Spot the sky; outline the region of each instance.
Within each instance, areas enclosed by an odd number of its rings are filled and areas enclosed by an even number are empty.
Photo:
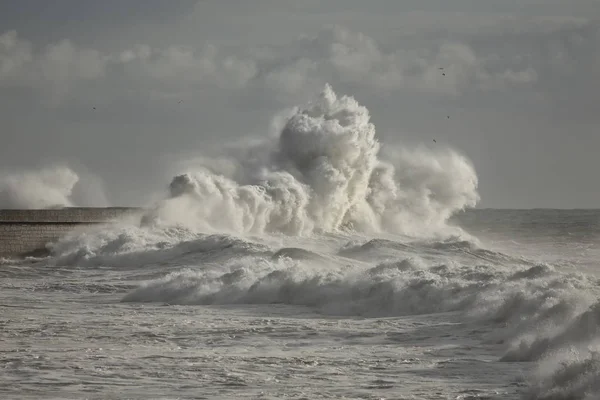
[[[0,2],[0,176],[25,173],[30,178],[53,167],[67,186],[77,180],[63,166],[77,173],[79,200],[86,205],[140,205],[168,185],[179,161],[228,142],[270,134],[273,118],[291,107],[307,103],[329,82],[337,93],[353,96],[369,109],[382,145],[443,146],[457,150],[472,162],[479,179],[480,207],[503,208],[600,208],[600,106],[600,8],[595,0],[374,0],[368,1],[342,0],[238,0],[126,0],[58,0],[51,2],[23,0]]]

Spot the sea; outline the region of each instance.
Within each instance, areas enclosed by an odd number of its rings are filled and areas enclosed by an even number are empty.
[[[77,229],[49,247],[48,257],[0,261],[0,399],[503,399],[588,400],[600,398],[600,305],[599,300],[600,210],[510,210],[477,208],[477,175],[468,160],[452,149],[402,149],[387,151],[377,140],[367,110],[352,97],[336,95],[328,86],[315,101],[283,118],[279,136],[270,135],[261,142],[227,149],[221,156],[199,157],[171,181],[164,199],[135,215],[102,225]]]

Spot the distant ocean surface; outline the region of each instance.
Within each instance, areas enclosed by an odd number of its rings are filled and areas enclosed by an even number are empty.
[[[55,243],[48,258],[0,261],[0,399],[428,399],[508,399],[587,400],[600,398],[600,306],[599,297],[600,210],[501,210],[473,209],[479,199],[475,170],[465,157],[450,149],[408,149],[380,146],[366,108],[327,87],[317,100],[281,119],[278,136],[228,149],[224,154],[198,158],[171,181],[168,195],[142,215],[75,231]]]

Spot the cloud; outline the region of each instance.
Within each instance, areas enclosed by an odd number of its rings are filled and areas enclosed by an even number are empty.
[[[10,79],[16,78],[25,64],[30,63],[33,59],[33,55],[31,45],[30,43],[18,39],[16,31],[8,31],[0,36],[0,82]]]
[[[531,89],[551,111],[552,116],[562,118],[569,116],[573,118],[597,117],[596,105],[600,99],[600,21],[570,21],[544,29],[532,27],[529,31],[508,31],[497,35],[483,34],[473,38],[470,42],[471,47],[494,49],[494,55],[489,61],[503,67],[509,63],[520,67],[520,71],[530,70],[537,77]],[[529,78],[515,72],[509,77],[515,81]]]
[[[70,40],[65,40],[49,45],[38,53],[34,53],[32,44],[26,40],[19,38],[16,31],[10,31],[0,35],[0,82],[7,84],[21,84],[27,81],[34,84],[39,81],[56,82],[83,79],[95,79],[103,76],[109,59],[96,50],[77,48]]]
[[[211,44],[198,48],[174,45],[159,49],[144,45],[109,53],[78,47],[67,39],[35,52],[31,43],[18,37],[14,30],[0,36],[1,81],[5,84],[27,84],[38,86],[48,84],[55,96],[62,97],[76,82],[106,78],[126,77],[137,83],[141,77],[149,78],[148,85],[165,84],[180,89],[189,85],[206,84],[228,89],[238,89],[250,86],[261,86],[284,93],[298,93],[308,85],[311,91],[328,81],[356,84],[379,90],[411,90],[427,92],[460,94],[466,90],[497,89],[513,84],[528,84],[536,80],[535,72],[527,68],[520,70],[507,69],[495,71],[489,61],[479,56],[472,48],[460,43],[444,43],[436,49],[428,49],[383,51],[374,39],[360,33],[351,32],[338,26],[325,27],[313,37],[301,37],[285,46],[274,46],[259,52],[238,50],[224,51]],[[445,78],[440,71],[439,66],[445,69]]]
[[[208,44],[200,49],[173,45],[160,50],[147,45],[141,45],[125,50],[113,52],[103,52],[93,49],[80,48],[71,41],[66,39],[35,51],[32,42],[19,38],[17,32],[10,31],[0,35],[0,85],[16,87],[31,87],[42,90],[55,103],[62,101],[67,93],[79,82],[130,78],[133,83],[151,88],[156,84],[168,84],[181,87],[200,82],[206,82],[226,88],[235,88],[245,85],[256,73],[256,66],[252,60],[238,58],[235,54],[220,54],[215,47]],[[140,77],[148,80],[140,83]]]
[[[600,72],[599,31],[597,23],[566,20],[563,24],[543,20],[526,30],[485,33],[466,39],[440,39],[421,46],[383,46],[369,36],[333,25],[325,27],[311,36],[302,36],[284,45],[273,45],[261,48],[244,48],[218,47],[209,43],[196,47],[173,45],[158,49],[147,44],[107,52],[79,47],[67,39],[36,50],[32,44],[12,31],[0,35],[0,85],[32,86],[46,91],[54,101],[61,100],[81,82],[103,82],[103,88],[128,89],[151,96],[168,98],[194,92],[203,87],[240,91],[254,99],[257,93],[285,99],[292,95],[294,101],[304,98],[328,81],[337,86],[383,94],[398,93],[418,93],[456,96],[504,91],[528,91],[557,99],[556,103],[568,108],[560,98],[566,93],[586,97],[586,101],[597,96]]]
[[[12,87],[27,86],[44,90],[48,100],[54,103],[61,101],[72,86],[78,81],[98,79],[104,77],[109,58],[96,50],[76,47],[70,40],[63,40],[57,43],[49,45],[37,53],[34,52],[33,46],[29,41],[19,38],[16,31],[10,31],[0,35],[0,87],[5,86]]]
[[[147,45],[141,45],[132,50],[125,50],[119,54],[113,63],[121,63],[126,67],[126,71],[132,74],[143,74],[151,78],[161,80],[175,79],[191,83],[207,80],[215,81],[222,86],[229,86],[233,87],[242,86],[252,77],[256,74],[256,66],[252,60],[239,59],[234,55],[221,55],[215,46],[209,44],[198,50],[190,47],[173,45],[163,49],[154,49]]]
[[[459,95],[468,91],[488,90],[492,89],[499,90],[516,86],[530,85],[536,81],[537,75],[531,67],[519,67],[511,66],[501,69],[493,63],[493,57],[477,54],[475,50],[464,43],[455,42],[444,42],[433,48],[383,50],[374,39],[361,33],[355,33],[338,26],[331,26],[325,28],[313,36],[304,36],[289,45],[279,48],[272,57],[262,64],[267,82],[274,88],[289,92],[308,84],[314,87],[320,86],[325,81],[358,85],[366,89],[373,89],[387,92],[394,91],[412,91],[428,93]]]

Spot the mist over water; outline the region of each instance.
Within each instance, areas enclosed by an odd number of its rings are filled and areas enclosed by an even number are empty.
[[[79,180],[79,176],[68,167],[59,166],[36,170],[32,170],[0,174],[0,208],[21,208],[25,209],[66,207],[73,206],[71,197],[73,189]]]
[[[0,172],[0,209],[40,209],[74,207],[108,207],[109,202],[100,179],[92,174],[79,174],[66,165],[51,165],[40,168],[7,172]]]
[[[172,179],[165,197],[141,216],[71,233],[54,245],[48,259],[30,260],[38,269],[26,270],[27,263],[10,264],[3,273],[28,290],[58,296],[106,293],[113,303],[95,308],[95,317],[108,319],[105,329],[127,336],[133,329],[147,330],[170,313],[210,306],[244,321],[234,324],[212,316],[184,335],[189,318],[153,329],[159,359],[172,359],[173,342],[189,357],[193,351],[211,351],[223,344],[232,355],[230,369],[247,362],[252,366],[235,375],[239,387],[254,388],[249,372],[266,362],[262,352],[278,349],[270,356],[281,370],[291,345],[277,347],[282,335],[302,348],[301,361],[319,367],[319,382],[306,370],[292,367],[289,376],[276,375],[301,397],[316,396],[322,385],[332,397],[348,385],[347,398],[374,395],[415,398],[479,398],[590,399],[598,397],[600,372],[597,350],[600,329],[598,275],[584,272],[594,270],[600,234],[600,213],[556,212],[483,210],[460,212],[478,203],[477,176],[469,160],[452,149],[405,148],[379,144],[367,109],[350,96],[340,96],[328,85],[316,99],[281,118],[279,133],[245,145],[226,148],[219,155],[202,155]],[[198,372],[182,361],[170,368],[147,366],[140,359],[137,368],[157,368],[172,381],[183,382]],[[74,179],[47,182],[56,194],[37,204],[69,203],[69,184]],[[159,305],[133,328],[129,322],[138,318],[127,308],[119,309],[121,319],[112,319],[114,306]],[[286,395],[270,376],[260,383],[275,398]],[[248,306],[264,306],[268,317],[245,314]],[[339,377],[370,383],[358,389]],[[211,357],[203,361],[203,369],[216,368]],[[274,318],[280,305],[290,314]],[[342,341],[343,363],[335,350]],[[127,342],[113,345],[126,352]],[[123,367],[118,373],[125,374],[134,369]],[[287,323],[281,332],[272,326]],[[212,334],[210,345],[201,340]],[[519,375],[520,367],[528,371],[524,377]],[[295,337],[310,330],[310,336]]]

